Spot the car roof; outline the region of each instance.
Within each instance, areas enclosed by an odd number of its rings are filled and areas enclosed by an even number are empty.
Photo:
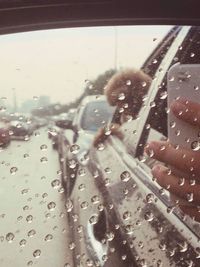
[[[178,0],[174,1],[160,0],[155,0],[151,1],[143,0],[138,1],[134,0],[77,0],[75,1],[69,0],[0,0],[0,33],[6,33],[21,32],[33,30],[71,27],[94,26],[117,25],[155,25],[159,24],[170,25],[200,25],[199,6],[199,0]]]

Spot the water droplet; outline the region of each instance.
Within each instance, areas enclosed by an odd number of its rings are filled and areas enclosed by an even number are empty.
[[[71,212],[73,208],[73,204],[71,200],[69,199],[68,199],[65,204],[65,207],[67,212]]]
[[[40,146],[40,148],[42,151],[47,150],[47,146],[48,145],[44,144]]]
[[[145,220],[151,222],[154,218],[154,216],[152,212],[148,211],[149,212],[146,212],[144,216]]]
[[[48,208],[48,209],[52,211],[53,210],[55,209],[56,205],[56,203],[54,202],[50,202],[50,204],[49,202],[47,206]]]
[[[174,206],[170,206],[168,207],[167,208],[167,213],[171,214],[171,212],[172,214],[175,208]]]
[[[81,170],[80,168],[78,172],[79,176],[85,176],[86,174],[86,170],[83,168],[81,168]]]
[[[53,239],[53,235],[49,234],[47,234],[44,239],[46,242],[47,240],[47,242],[52,240]]]
[[[131,174],[127,171],[125,171],[121,173],[120,177],[123,182],[128,182],[131,178]]]
[[[150,193],[148,195],[147,193],[146,199],[147,203],[152,203],[154,200],[154,194]]]
[[[47,157],[42,157],[40,160],[40,162],[45,163],[47,163],[48,160]]]
[[[166,244],[163,242],[162,241],[159,245],[159,248],[163,251],[167,250],[166,249]]]
[[[27,233],[28,237],[33,237],[36,233],[37,232],[33,229],[31,229],[28,233],[28,235]]]
[[[80,206],[81,206],[82,209],[87,209],[89,205],[90,204],[86,201],[83,201]]]
[[[77,164],[76,160],[73,159],[68,161],[69,168],[74,169],[75,168]]]
[[[126,83],[126,85],[130,86],[131,84],[131,80],[127,80]]]
[[[108,174],[111,173],[111,169],[108,167],[106,168],[105,169],[104,171]]]
[[[184,242],[179,242],[178,245],[180,253],[181,252],[186,252],[188,248],[188,246],[187,242],[183,241]]]
[[[105,149],[105,145],[102,143],[98,143],[97,148],[97,150],[101,151]]]
[[[98,215],[96,214],[92,216],[91,216],[89,220],[90,224],[94,225],[95,224],[98,222]]]
[[[6,236],[6,240],[10,243],[14,240],[15,236],[13,233],[8,233]]]
[[[80,184],[78,187],[79,190],[81,191],[85,190],[86,187],[85,184]]]
[[[120,93],[118,96],[118,100],[122,101],[123,100],[125,99],[125,94],[124,93]]]
[[[28,215],[26,218],[26,220],[29,224],[30,223],[33,221],[33,216],[32,215]]]
[[[33,261],[28,261],[27,264],[27,266],[32,266],[33,265]]]
[[[41,254],[41,250],[38,249],[33,252],[33,256],[36,258],[39,258]]]
[[[70,148],[70,152],[74,154],[77,154],[78,153],[80,149],[79,145],[75,144],[73,144]]]
[[[51,182],[51,186],[55,189],[59,187],[61,183],[60,180],[56,179]]]
[[[35,100],[38,100],[40,98],[37,96],[33,96],[34,101]]]
[[[132,215],[130,211],[127,211],[123,213],[123,219],[126,220],[130,219]]]
[[[173,122],[170,122],[170,127],[173,128],[176,126],[176,122],[175,121],[171,121]]]
[[[179,186],[183,186],[185,183],[185,178],[179,178],[178,182]]]
[[[30,155],[26,153],[22,156],[25,158],[28,158],[29,156]]]
[[[156,104],[153,100],[152,102],[151,100],[150,105],[151,108],[156,107]]]
[[[94,204],[96,204],[100,202],[100,200],[99,196],[96,195],[91,198],[91,202]]]
[[[168,95],[167,92],[168,91],[165,91],[160,94],[160,99],[166,99]]]
[[[42,196],[42,198],[45,198],[49,195],[47,193],[43,193]]]
[[[104,208],[103,204],[99,204],[98,206],[98,210],[101,211],[105,210],[104,209]]]
[[[6,111],[6,107],[4,106],[0,106],[0,112],[5,112]]]
[[[26,245],[27,241],[24,239],[22,239],[19,243],[21,247],[24,247]]]
[[[200,148],[200,142],[198,141],[194,141],[191,143],[191,147],[193,151],[198,151]]]
[[[18,168],[17,167],[13,167],[10,169],[10,173],[13,175],[17,173],[16,172],[18,171]]]
[[[128,234],[132,234],[134,230],[134,229],[133,225],[126,225],[125,228],[125,232]]]
[[[72,250],[76,247],[75,243],[73,242],[72,241],[69,245],[69,249]]]
[[[110,233],[106,233],[106,237],[107,241],[112,241],[113,240],[115,236],[113,232],[108,232]]]
[[[187,201],[189,202],[193,202],[193,193],[187,193],[186,198],[187,196]]]

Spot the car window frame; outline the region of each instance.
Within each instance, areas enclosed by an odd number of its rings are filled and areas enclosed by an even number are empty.
[[[141,137],[143,138],[144,136],[144,132],[146,123],[151,109],[150,105],[154,100],[156,96],[159,89],[159,86],[162,82],[169,67],[170,66],[173,59],[177,52],[177,47],[179,47],[183,42],[188,33],[191,28],[191,26],[183,26],[175,39],[172,43],[165,56],[159,65],[155,74],[156,79],[153,79],[146,98],[144,104],[139,113],[138,119],[126,123],[123,127],[125,130],[125,140],[124,138],[125,145],[127,149],[127,152],[133,156],[131,157],[139,157],[141,154],[141,149],[140,145]],[[137,133],[133,135],[132,133],[133,129],[137,129]],[[159,72],[159,69],[162,69],[162,72]],[[130,129],[131,127],[131,132],[127,129]]]

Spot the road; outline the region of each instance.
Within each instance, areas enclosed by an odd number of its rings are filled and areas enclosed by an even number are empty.
[[[71,266],[71,258],[72,252],[69,248],[72,241],[69,237],[69,228],[67,222],[67,214],[64,206],[66,201],[64,193],[61,184],[61,178],[60,169],[57,152],[52,149],[51,141],[48,139],[46,129],[43,128],[38,130],[28,141],[12,141],[8,147],[0,152],[0,267],[26,266],[51,267],[67,267]]]

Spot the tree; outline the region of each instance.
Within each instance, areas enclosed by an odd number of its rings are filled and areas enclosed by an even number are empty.
[[[52,104],[42,109],[36,109],[32,111],[32,114],[38,116],[46,116],[57,115],[64,112],[68,112],[69,109],[73,108],[77,108],[83,98],[89,95],[99,95],[104,94],[104,88],[111,77],[116,73],[116,69],[110,69],[101,74],[95,79],[90,81],[86,81],[86,85],[83,94],[73,102],[64,105],[58,104],[60,103]],[[60,106],[59,107],[59,108],[56,107]]]

